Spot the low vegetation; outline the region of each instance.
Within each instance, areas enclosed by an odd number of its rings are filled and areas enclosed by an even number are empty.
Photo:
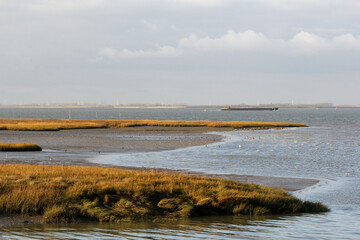
[[[42,215],[45,222],[71,222],[80,219],[85,219],[104,222],[116,222],[138,220],[165,220],[198,216],[223,215],[253,215],[276,214],[311,213],[328,211],[328,208],[320,203],[304,202],[298,199],[282,190],[215,178],[199,177],[177,174],[169,174],[161,172],[126,170],[112,168],[68,166],[18,165],[0,165],[0,213],[28,215]]]
[[[296,127],[306,127],[306,124],[292,123],[270,122],[257,122],[235,121],[190,121],[168,120],[82,120],[60,119],[0,119],[0,130],[14,130],[37,131],[56,131],[66,129],[78,129],[101,128],[114,128],[137,127],[145,126],[168,127],[208,127],[231,128],[237,129],[256,128],[264,129],[273,128]]]
[[[42,148],[39,146],[33,143],[4,143],[0,142],[0,151],[42,151]]]

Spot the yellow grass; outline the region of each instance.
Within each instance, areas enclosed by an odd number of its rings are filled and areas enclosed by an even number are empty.
[[[252,215],[275,214],[287,214],[309,212],[321,212],[328,211],[327,207],[319,203],[304,202],[281,190],[250,184],[245,184],[221,179],[144,171],[124,170],[114,168],[62,166],[18,165],[0,165],[0,213],[30,215],[43,215],[45,222],[69,222],[84,218],[97,221],[110,222],[130,221],[135,219],[142,220],[160,220],[198,216],[221,215]]]
[[[131,127],[148,126],[171,127],[208,127],[231,128],[239,129],[254,128],[260,128],[264,129],[273,128],[296,127],[306,127],[306,124],[294,123],[268,122],[257,122],[235,121],[191,121],[169,120],[79,120],[57,119],[0,119],[0,130],[17,130],[40,131],[55,131],[65,129],[76,129],[99,128],[120,128]]]
[[[42,148],[37,145],[33,143],[4,143],[0,142],[0,151],[42,151]]]

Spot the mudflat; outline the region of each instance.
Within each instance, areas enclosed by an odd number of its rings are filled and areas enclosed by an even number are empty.
[[[117,128],[95,129],[66,130],[56,131],[0,131],[0,138],[9,142],[32,142],[37,144],[45,150],[54,150],[72,152],[110,152],[149,151],[168,150],[193,146],[199,146],[221,141],[222,137],[215,134],[204,134],[207,132],[219,131],[219,128],[204,127],[133,127],[129,128]],[[221,131],[226,131],[226,129],[221,129]]]

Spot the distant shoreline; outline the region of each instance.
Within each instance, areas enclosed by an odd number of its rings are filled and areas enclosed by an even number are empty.
[[[3,108],[32,108],[59,109],[70,109],[95,108],[103,108],[124,109],[165,109],[169,109],[186,108],[186,106],[144,106],[138,105],[140,106],[134,105],[124,106],[104,105],[53,105],[0,105],[0,109]]]
[[[144,104],[134,105],[131,104],[127,105],[99,105],[95,104],[75,105],[58,104],[44,105],[41,104],[37,105],[30,105],[4,104],[0,105],[0,109],[9,108],[32,108],[65,109],[81,109],[94,108],[99,109],[103,108],[120,109],[172,109],[195,108],[217,108],[221,109],[221,108],[230,106],[233,107],[257,107],[255,108],[264,107],[293,108],[325,108],[323,109],[330,108],[360,108],[360,104],[335,105],[333,104],[261,104],[257,105],[235,104],[211,105],[165,105],[148,105]]]

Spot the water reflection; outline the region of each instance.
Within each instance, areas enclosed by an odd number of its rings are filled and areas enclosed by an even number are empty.
[[[93,239],[290,239],[332,239],[355,239],[360,233],[360,226],[356,219],[359,215],[348,214],[346,209],[337,208],[330,213],[318,214],[308,214],[289,216],[247,217],[236,217],[230,216],[220,217],[196,218],[189,220],[178,221],[162,223],[146,222],[113,224],[107,223],[84,223],[72,225],[32,225],[14,226],[3,229],[3,234],[6,239]],[[349,222],[356,226],[349,228]],[[360,209],[352,209],[358,213]]]

